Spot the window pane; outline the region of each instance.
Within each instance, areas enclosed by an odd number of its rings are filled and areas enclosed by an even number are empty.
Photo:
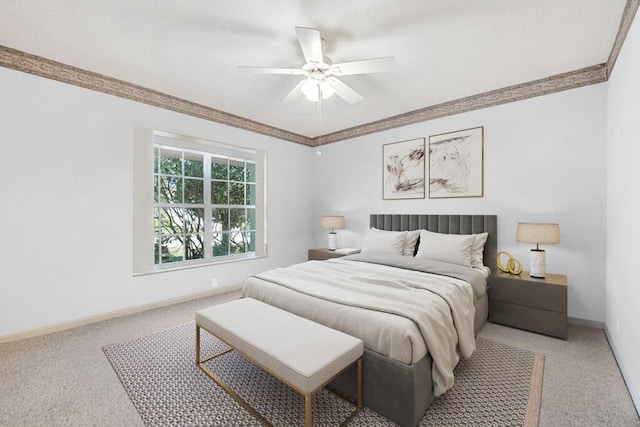
[[[251,208],[247,208],[247,220],[246,229],[249,230],[255,230],[256,228],[256,209]]]
[[[186,259],[189,260],[196,259],[200,259],[204,258],[204,248],[203,243],[204,235],[198,234],[194,235],[187,236],[186,243]]]
[[[157,236],[160,234],[160,228],[161,230],[160,221],[160,209],[156,208],[154,208],[154,235]]]
[[[160,203],[182,203],[182,178],[168,177],[162,176],[160,180]]]
[[[245,196],[244,193],[244,184],[240,183],[235,183],[231,182],[229,185],[229,205],[244,205]]]
[[[160,173],[164,174],[175,175],[182,175],[182,152],[169,150],[162,148],[160,152]]]
[[[204,233],[204,208],[186,208],[185,211],[184,221],[185,229],[185,233],[188,234]]]
[[[184,213],[182,208],[162,208],[161,215],[161,223],[162,229],[161,231],[163,235],[178,234],[184,234]]]
[[[154,164],[154,173],[158,173],[159,171],[159,150],[158,146],[154,145],[154,160],[153,158]]]
[[[227,159],[225,158],[211,157],[211,178],[215,179],[228,180],[228,170]]]
[[[243,232],[233,232],[233,230],[230,234],[230,254],[240,254],[246,252],[246,234]]]
[[[254,231],[252,231],[248,233],[249,239],[249,246],[248,251],[251,252],[255,252],[256,238],[256,232]]]
[[[159,178],[156,174],[154,177],[154,203],[158,203],[158,199],[159,189],[158,187],[159,183]]]
[[[255,163],[246,163],[246,173],[247,171],[246,182],[256,183],[255,182],[255,167],[256,169]]]
[[[162,242],[162,246],[161,250],[162,256],[162,263],[167,263],[179,261],[184,261],[184,246],[182,242],[182,236],[169,236],[167,237],[163,237]]]
[[[159,265],[160,261],[160,256],[161,248],[160,241],[159,237],[155,237],[154,242],[154,263]]]
[[[229,209],[230,227],[230,231],[239,230],[245,230],[246,226],[245,209],[244,208],[240,209]]]
[[[215,233],[212,240],[213,242],[213,249],[212,253],[214,257],[217,256],[223,256],[229,254],[228,246],[229,238],[229,234],[225,232],[221,233]]]
[[[191,179],[185,178],[184,198],[184,202],[192,204],[204,204],[204,181],[200,179]]]
[[[228,205],[228,184],[226,181],[222,182],[218,181],[211,181],[211,204]]]
[[[237,181],[244,182],[244,163],[245,162],[231,159],[229,161],[229,174],[230,172],[229,180],[233,181]]]
[[[204,168],[203,158],[202,154],[192,153],[185,153],[184,170],[184,175],[192,177],[204,177],[204,173],[203,166]]]
[[[223,231],[229,231],[229,209],[225,208],[214,208],[212,215],[212,231],[217,233]]]
[[[246,187],[246,204],[249,205],[255,205],[256,203],[256,188],[255,184],[247,184]]]

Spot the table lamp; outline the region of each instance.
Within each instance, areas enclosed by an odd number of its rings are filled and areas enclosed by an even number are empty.
[[[560,242],[560,229],[558,224],[550,223],[518,223],[516,237],[516,242],[535,243],[537,248],[531,249],[530,266],[530,276],[537,278],[544,278],[546,271],[546,255],[545,250],[539,248],[539,244],[555,244]]]
[[[344,229],[345,225],[344,216],[336,216],[323,215],[321,218],[321,228],[331,229],[328,235],[328,249],[334,252],[337,247],[337,235],[334,229]]]

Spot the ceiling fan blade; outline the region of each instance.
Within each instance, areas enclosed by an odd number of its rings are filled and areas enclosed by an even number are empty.
[[[289,103],[294,101],[300,97],[303,94],[301,88],[304,83],[306,79],[299,82],[287,95],[282,101],[284,103]]]
[[[393,70],[395,67],[395,57],[384,57],[382,58],[377,58],[334,64],[331,67],[329,73],[338,76],[358,74],[373,73],[389,71]]]
[[[259,67],[253,66],[237,66],[238,70],[241,72],[253,74],[273,74],[296,75],[301,75],[306,73],[302,69],[286,68]]]
[[[354,104],[359,102],[363,100],[363,97],[350,87],[341,81],[333,77],[330,77],[326,79],[331,85],[335,90],[336,94],[342,98],[350,104]]]
[[[295,27],[296,32],[305,58],[307,62],[316,63],[323,63],[322,42],[320,32],[316,29],[300,27]]]

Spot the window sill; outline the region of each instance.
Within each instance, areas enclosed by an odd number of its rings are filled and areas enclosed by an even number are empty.
[[[165,264],[163,265],[154,265],[149,271],[139,272],[134,272],[133,275],[135,277],[168,272],[173,272],[181,270],[185,270],[195,268],[205,267],[223,264],[247,261],[257,259],[267,258],[267,255],[258,255],[252,254],[252,255],[225,257],[220,257],[219,259],[215,259],[203,261],[196,261],[185,263],[180,263],[180,265]]]

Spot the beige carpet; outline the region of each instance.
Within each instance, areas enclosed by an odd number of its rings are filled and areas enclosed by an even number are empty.
[[[119,344],[104,347],[104,351],[144,422],[148,426],[260,425],[259,421],[252,416],[194,365],[194,325],[190,323]],[[456,369],[456,386],[444,395],[436,399],[421,421],[420,426],[454,426],[463,425],[538,426],[544,358],[540,355],[486,339],[478,338],[478,347],[472,358],[462,361]],[[208,363],[209,367],[264,416],[277,426],[303,425],[303,398],[291,389],[233,351]],[[339,425],[352,411],[352,407],[333,394],[324,390],[314,397],[314,424],[325,426]],[[391,426],[395,424],[366,407],[351,421],[350,426]],[[225,345],[208,334],[203,334],[203,354],[213,354],[225,349]]]
[[[123,342],[192,321],[196,311],[214,304],[238,298],[238,293],[200,299],[26,340],[0,344],[0,426],[51,427],[119,426],[144,427],[143,421],[102,350],[102,346]],[[540,420],[540,427],[628,426],[639,427],[640,421],[603,332],[597,329],[570,325],[567,341],[489,323],[480,331],[480,337],[545,355],[544,374]]]

